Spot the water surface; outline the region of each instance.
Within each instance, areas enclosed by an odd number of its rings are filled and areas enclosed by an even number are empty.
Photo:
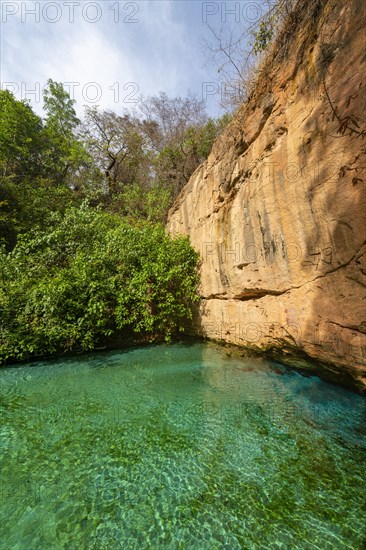
[[[323,381],[315,376],[307,377],[267,360],[228,357],[225,351],[211,344],[160,346],[113,352],[2,369],[0,373],[1,437],[0,452],[0,548],[21,550],[165,548],[180,549],[351,549],[364,550],[366,538],[366,400],[359,395]]]

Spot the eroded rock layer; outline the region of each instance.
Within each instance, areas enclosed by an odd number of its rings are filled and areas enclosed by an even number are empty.
[[[365,124],[366,82],[365,21],[366,3],[362,0],[325,0],[313,2],[305,23],[297,22],[290,39],[287,35],[268,56],[252,96],[241,108],[231,124],[217,141],[207,161],[194,173],[170,212],[168,229],[171,233],[188,234],[192,244],[201,254],[201,304],[195,324],[195,332],[208,337],[263,350],[300,351],[323,363],[336,374],[350,374],[359,386],[366,385],[366,283],[365,178],[366,149]]]

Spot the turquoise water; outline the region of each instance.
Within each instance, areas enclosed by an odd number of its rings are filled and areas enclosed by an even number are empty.
[[[0,548],[13,550],[186,548],[191,549],[364,549],[366,538],[366,400],[359,395],[322,381],[314,376],[306,377],[268,360],[228,357],[225,351],[211,344],[160,346],[108,353],[2,369],[0,375],[1,425]]]

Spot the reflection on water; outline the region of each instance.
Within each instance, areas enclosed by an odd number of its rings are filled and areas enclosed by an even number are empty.
[[[213,344],[158,346],[9,368],[0,371],[1,426],[0,547],[25,549],[206,548],[364,549],[366,529],[366,431],[365,424],[366,402],[363,397],[314,377],[306,377],[268,360],[231,358]]]

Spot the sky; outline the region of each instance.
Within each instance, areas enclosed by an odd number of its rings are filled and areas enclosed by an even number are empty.
[[[62,83],[76,101],[78,114],[82,114],[83,106],[97,105],[105,109],[111,109],[119,113],[137,106],[141,96],[157,95],[161,91],[173,96],[184,96],[189,90],[205,101],[208,113],[214,117],[224,112],[220,106],[221,94],[217,66],[208,62],[203,42],[211,36],[210,27],[217,29],[225,25],[232,25],[240,32],[251,25],[263,12],[262,0],[233,2],[186,0],[147,0],[139,1],[97,0],[45,0],[41,1],[19,0],[0,0],[1,7],[0,68],[1,88],[12,90],[18,99],[29,99],[36,112],[42,114],[42,89],[49,78]]]

